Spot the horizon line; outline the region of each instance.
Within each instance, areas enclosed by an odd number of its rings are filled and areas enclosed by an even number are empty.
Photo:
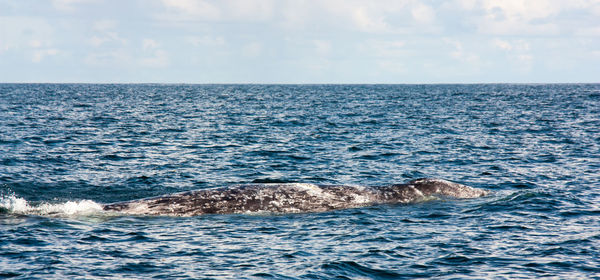
[[[502,84],[523,85],[545,85],[549,84],[560,85],[591,84],[600,84],[600,82],[433,82],[411,83],[338,83],[334,82],[326,83],[301,83],[291,83],[253,82],[200,82],[196,83],[192,82],[0,82],[1,85],[12,84],[53,84],[90,85],[94,84],[103,85],[498,85]]]

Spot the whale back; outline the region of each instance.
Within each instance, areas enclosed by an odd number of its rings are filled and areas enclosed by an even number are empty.
[[[400,184],[377,187],[335,185],[321,185],[297,183],[239,185],[228,187],[192,191],[130,201],[120,202],[104,205],[103,210],[132,214],[190,216],[206,214],[247,213],[265,212],[281,213],[319,212],[379,204],[394,203],[411,203],[426,200],[432,196],[462,198],[474,198],[486,195],[487,191],[444,180],[423,178],[411,181],[405,184]]]
[[[419,179],[413,180],[407,183],[408,185],[412,185],[424,195],[427,196],[439,196],[457,198],[465,199],[468,198],[475,198],[485,196],[489,192],[483,189],[475,188],[457,183],[441,179],[429,178],[421,178]]]
[[[325,186],[312,184],[298,183],[274,183],[272,184],[259,184],[237,185],[229,187],[191,191],[144,199],[108,204],[104,206],[104,210],[133,214],[167,215],[182,216],[191,216],[205,214],[252,213],[260,212],[283,213],[319,212],[338,209],[358,207],[373,204],[374,198],[373,193],[369,188],[356,186],[329,185]]]

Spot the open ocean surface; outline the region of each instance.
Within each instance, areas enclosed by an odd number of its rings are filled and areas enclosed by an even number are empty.
[[[150,278],[231,279],[257,278],[274,279],[460,279],[523,278],[600,279],[600,84],[378,85],[216,85],[0,84],[0,278],[33,279],[146,279]],[[257,182],[300,182],[322,184],[387,185],[422,177],[441,178],[493,191],[488,197],[464,200],[441,199],[411,204],[383,205],[317,213],[208,215],[191,217],[135,216],[100,211],[101,204],[191,190]]]

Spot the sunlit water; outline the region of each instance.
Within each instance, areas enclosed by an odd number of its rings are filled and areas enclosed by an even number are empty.
[[[600,278],[600,85],[272,85],[1,85],[0,90],[0,278],[46,279],[99,278],[236,278],[304,279],[525,278]],[[383,205],[318,213],[205,215],[192,217],[138,216],[102,211],[102,204],[190,190],[256,182],[296,182],[322,184],[381,185],[404,182],[421,177],[437,177],[493,191],[488,197],[464,200],[439,199],[411,204]]]

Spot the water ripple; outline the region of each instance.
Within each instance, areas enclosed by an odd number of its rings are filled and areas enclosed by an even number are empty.
[[[598,84],[541,85],[159,85],[29,84],[0,84],[0,278],[74,278],[291,279],[540,278],[593,279],[600,271],[600,228],[598,183],[600,179],[600,88]],[[438,177],[492,190],[490,196],[473,200],[438,200],[409,205],[388,205],[320,213],[284,215],[213,215],[185,218],[106,215],[80,202],[108,203],[182,191],[251,182],[304,182],[309,183],[378,185],[401,182],[420,177]]]

